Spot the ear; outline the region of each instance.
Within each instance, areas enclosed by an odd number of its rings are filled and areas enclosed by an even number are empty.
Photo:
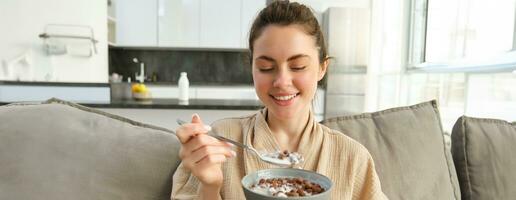
[[[327,69],[329,65],[329,58],[325,58],[323,62],[321,64],[319,71],[318,77],[318,81],[322,80],[324,76],[327,71]]]

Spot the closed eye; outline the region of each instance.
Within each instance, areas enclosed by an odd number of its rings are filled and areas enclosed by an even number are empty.
[[[291,70],[296,71],[300,71],[305,69],[307,67],[305,66],[302,66],[298,67],[291,67]]]
[[[259,71],[262,72],[269,72],[273,70],[273,68],[259,68]]]

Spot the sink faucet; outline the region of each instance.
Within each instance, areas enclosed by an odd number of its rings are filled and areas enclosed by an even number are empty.
[[[133,58],[133,62],[136,63],[140,63],[140,73],[135,73],[135,80],[140,81],[138,82],[143,83],[145,79],[145,75],[144,71],[145,71],[144,67],[144,63],[142,62],[138,62],[140,61],[136,58]]]

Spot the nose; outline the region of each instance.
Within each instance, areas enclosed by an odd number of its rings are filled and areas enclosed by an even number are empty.
[[[290,86],[292,83],[292,77],[291,73],[283,68],[280,70],[278,70],[273,82],[273,87],[280,88],[284,88]]]

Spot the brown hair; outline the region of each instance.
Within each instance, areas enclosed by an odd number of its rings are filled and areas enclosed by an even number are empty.
[[[316,45],[319,49],[319,63],[321,63],[328,58],[326,45],[325,44],[324,37],[318,22],[311,9],[304,5],[294,2],[290,2],[287,0],[278,0],[273,2],[263,9],[258,15],[252,25],[249,36],[249,44],[250,62],[252,65],[252,56],[254,48],[253,42],[260,36],[263,31],[263,29],[269,25],[279,25],[283,26],[292,25],[300,25],[305,33],[314,37],[316,41]]]

